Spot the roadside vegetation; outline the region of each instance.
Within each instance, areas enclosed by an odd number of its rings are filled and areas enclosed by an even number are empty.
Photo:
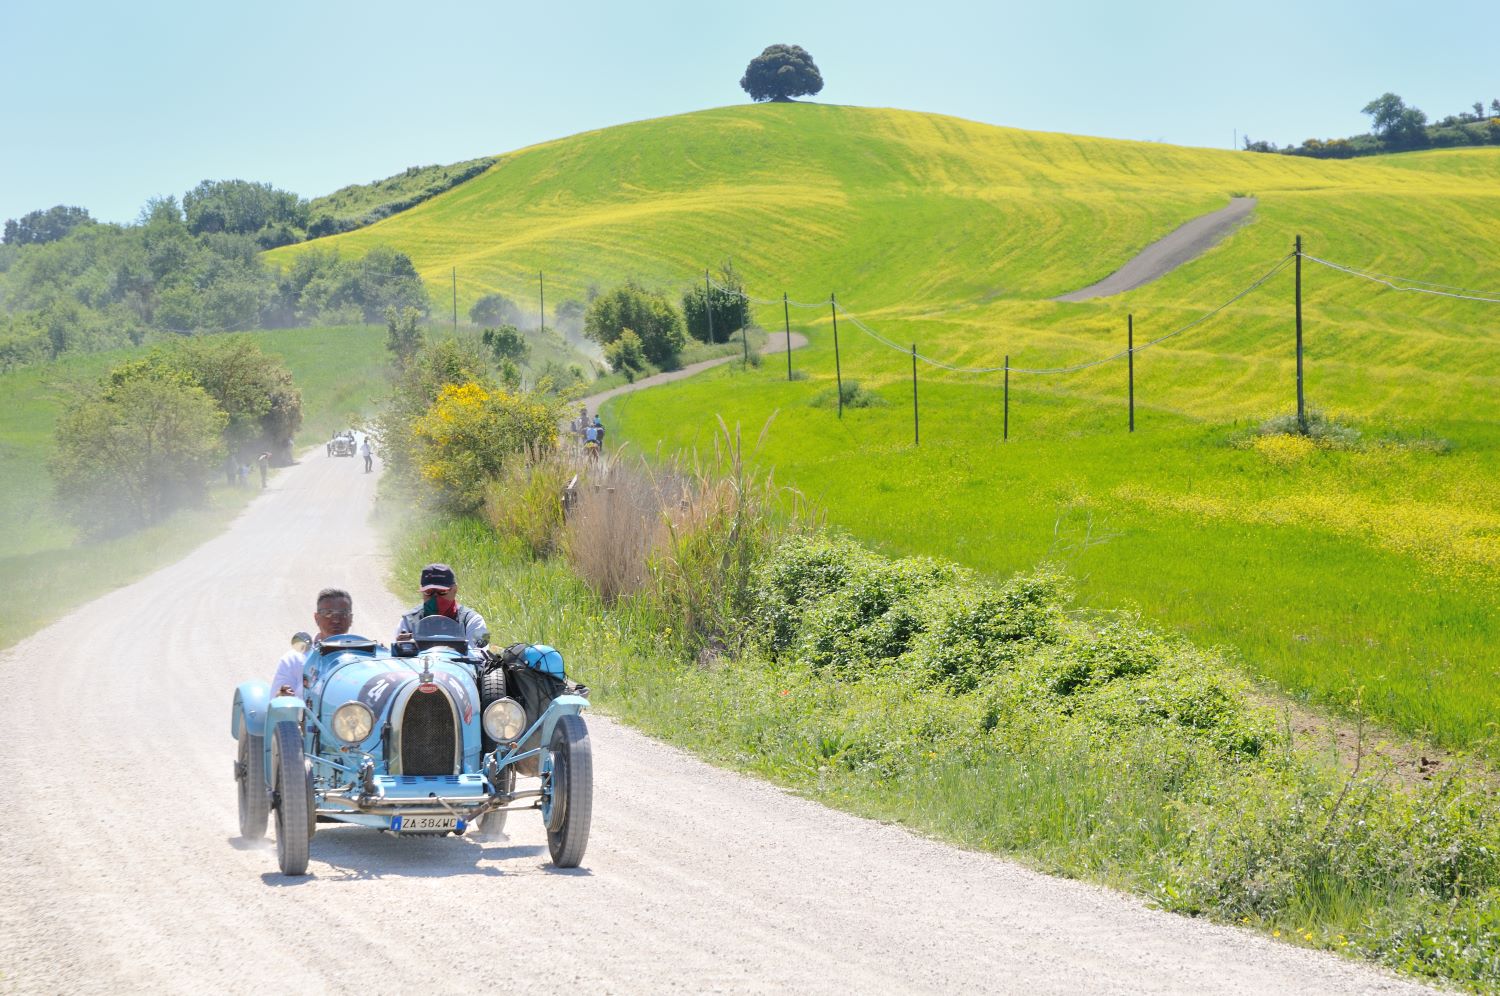
[[[59,362],[0,373],[0,388],[8,402],[0,411],[0,476],[7,482],[0,492],[0,593],[13,607],[0,623],[0,647],[7,646],[78,605],[176,559],[215,534],[258,492],[258,486],[229,485],[215,461],[199,506],[179,510],[156,525],[112,537],[84,539],[92,520],[70,521],[57,499],[50,467],[56,459],[55,432],[67,413],[66,401],[107,376],[110,369],[140,363],[151,350],[140,348],[68,357]],[[294,439],[297,448],[325,440],[336,429],[357,423],[386,391],[384,330],[370,327],[284,330],[202,340],[215,346],[240,341],[255,345],[271,362],[257,364],[260,370],[283,363],[301,397],[303,419]],[[44,599],[35,597],[35,578],[46,576],[51,593]]]
[[[1288,941],[1363,957],[1421,976],[1485,990],[1500,981],[1500,811],[1486,782],[1450,769],[1427,781],[1402,778],[1360,750],[1340,765],[1325,742],[1296,739],[1285,716],[1259,705],[1239,672],[1218,656],[1128,614],[1081,611],[1065,573],[1048,564],[992,582],[950,561],[926,557],[889,559],[822,525],[801,497],[747,471],[736,439],[721,431],[722,465],[607,466],[583,471],[576,504],[565,517],[557,497],[577,467],[557,453],[511,463],[488,483],[484,508],[472,517],[402,526],[397,576],[436,558],[453,564],[494,632],[563,647],[572,673],[591,686],[596,705],[651,734],[855,813],[901,823],[965,846],[1020,856],[1043,870],[1105,883],[1177,912],[1253,927]]]

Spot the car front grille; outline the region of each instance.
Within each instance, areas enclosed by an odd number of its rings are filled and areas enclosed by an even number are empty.
[[[445,693],[440,689],[430,692],[414,692],[407,701],[403,715],[401,731],[401,770],[404,775],[421,776],[451,775],[455,773],[456,744],[458,733],[455,727],[452,709]]]

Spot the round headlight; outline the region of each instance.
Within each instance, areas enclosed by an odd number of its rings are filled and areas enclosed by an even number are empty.
[[[503,697],[492,702],[483,712],[483,729],[492,741],[507,742],[515,740],[525,731],[526,725],[525,711],[519,703],[508,697]]]
[[[373,727],[374,718],[370,709],[362,703],[352,700],[339,707],[332,716],[331,729],[338,738],[349,744],[355,744],[361,742],[368,737]]]

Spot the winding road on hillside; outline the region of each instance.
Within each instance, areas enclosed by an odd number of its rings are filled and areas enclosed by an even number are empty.
[[[384,589],[389,567],[369,520],[376,476],[320,451],[278,474],[226,532],[173,565],[85,606],[0,655],[0,880],[0,993],[530,992],[978,993],[982,992],[1405,993],[1423,990],[1369,968],[1244,932],[1158,912],[1127,896],[1038,874],[999,858],[959,850],[889,825],[839,814],[750,778],[719,770],[594,713],[590,717],[596,784],[593,831],[583,867],[566,872],[551,867],[539,818],[512,815],[507,841],[396,838],[364,829],[324,825],[313,840],[309,876],[280,876],[271,843],[238,838],[229,703],[236,682],[269,673],[292,632],[309,626],[313,593],[332,584],[355,593],[356,630],[385,637],[405,605]]]
[[[1234,197],[1226,207],[1188,221],[1158,241],[1151,244],[1113,273],[1097,283],[1055,298],[1059,302],[1077,302],[1123,293],[1160,278],[1176,268],[1196,258],[1221,241],[1248,219],[1256,204],[1254,197]]]

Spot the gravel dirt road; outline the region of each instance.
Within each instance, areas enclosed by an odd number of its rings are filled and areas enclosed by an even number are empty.
[[[1254,197],[1234,197],[1226,207],[1188,221],[1166,236],[1147,247],[1116,271],[1097,283],[1053,299],[1062,302],[1077,302],[1122,293],[1155,280],[1206,252],[1248,219],[1256,204]]]
[[[983,992],[1394,993],[1420,990],[1364,967],[1243,932],[1151,911],[1126,896],[1034,874],[1004,860],[957,850],[892,827],[835,813],[751,779],[720,771],[598,716],[589,718],[596,763],[595,819],[583,868],[553,870],[538,817],[513,814],[508,842],[399,839],[362,829],[322,825],[313,841],[310,875],[290,880],[278,874],[272,844],[237,837],[229,716],[233,686],[247,677],[268,677],[291,632],[310,627],[311,598],[325,584],[354,591],[357,630],[386,639],[404,604],[386,591],[387,566],[367,521],[376,476],[319,451],[274,480],[227,532],[169,568],[87,605],[0,656],[0,992],[326,992],[335,993]],[[37,577],[36,596],[47,597],[48,578]]]

